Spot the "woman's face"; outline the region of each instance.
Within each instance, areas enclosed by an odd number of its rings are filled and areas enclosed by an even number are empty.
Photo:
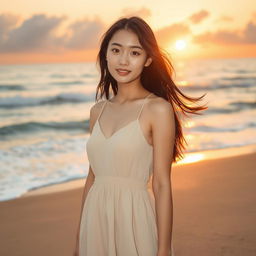
[[[152,58],[147,58],[146,53],[139,42],[137,35],[133,32],[129,30],[121,29],[114,34],[109,42],[106,55],[108,69],[113,78],[119,83],[129,83],[139,79],[144,67],[149,66],[152,61]]]

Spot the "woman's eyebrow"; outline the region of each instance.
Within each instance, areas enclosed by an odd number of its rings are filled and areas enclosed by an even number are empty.
[[[142,50],[143,50],[143,48],[139,46],[135,45],[128,46],[131,48],[138,48]],[[113,43],[110,45],[116,45],[122,47],[122,45],[118,43]]]

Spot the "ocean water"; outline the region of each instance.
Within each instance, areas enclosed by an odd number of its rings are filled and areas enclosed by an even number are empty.
[[[86,177],[89,166],[85,148],[87,139],[89,135],[89,114],[90,108],[94,103],[96,86],[99,80],[99,74],[95,63],[64,63],[60,64],[8,65],[0,67],[0,187],[0,201],[9,200],[20,196],[30,190],[37,188],[70,180]],[[205,98],[201,103],[207,103],[209,109],[200,116],[195,115],[183,120],[184,133],[188,144],[186,152],[193,152],[216,149],[244,146],[256,143],[256,58],[245,58],[243,59],[224,59],[177,61],[174,65],[176,72],[174,80],[182,91],[191,96],[200,96],[206,92]]]

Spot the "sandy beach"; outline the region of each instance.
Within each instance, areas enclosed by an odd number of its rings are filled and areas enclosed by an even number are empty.
[[[256,174],[256,152],[239,156],[228,157],[220,159],[210,159],[188,164],[172,166],[172,182],[174,206],[174,216],[173,239],[175,256],[252,256],[256,255],[256,227],[255,223],[256,209],[256,190],[255,186]],[[51,194],[46,188],[29,193],[25,196],[12,200],[0,202],[0,219],[1,223],[0,240],[0,255],[7,256],[54,255],[71,256],[75,243],[75,237],[80,211],[82,188],[86,180],[84,179],[64,184],[67,190],[59,190],[58,185],[51,187]]]

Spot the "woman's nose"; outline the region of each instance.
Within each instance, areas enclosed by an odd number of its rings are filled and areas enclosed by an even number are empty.
[[[129,62],[128,58],[128,54],[126,53],[122,53],[121,55],[120,53],[119,63],[122,65],[127,65]]]

